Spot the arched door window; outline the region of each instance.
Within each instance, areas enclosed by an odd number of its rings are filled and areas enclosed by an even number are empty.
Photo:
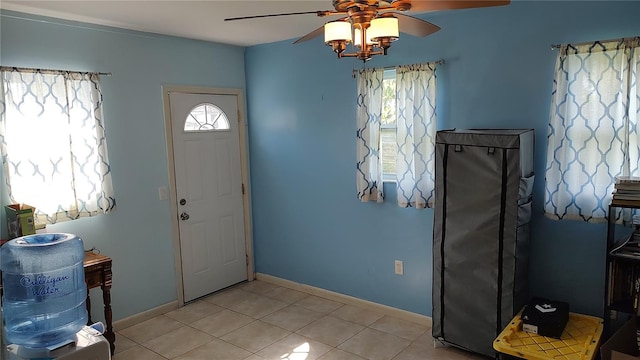
[[[185,120],[184,131],[187,132],[214,131],[226,131],[230,129],[230,123],[225,113],[217,106],[209,103],[203,103],[193,108]]]

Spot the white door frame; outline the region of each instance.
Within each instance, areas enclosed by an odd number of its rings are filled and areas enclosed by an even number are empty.
[[[182,263],[180,243],[177,196],[176,189],[174,152],[170,103],[169,98],[169,93],[174,92],[219,95],[235,95],[237,99],[240,144],[241,176],[244,190],[243,195],[244,224],[245,232],[245,248],[247,256],[247,277],[250,282],[255,279],[253,251],[251,210],[250,192],[248,147],[247,134],[247,123],[244,117],[244,103],[241,89],[231,89],[187,86],[171,85],[163,85],[162,89],[168,164],[169,186],[169,198],[171,209],[172,232],[178,303],[179,307],[184,305],[184,296],[182,275]]]

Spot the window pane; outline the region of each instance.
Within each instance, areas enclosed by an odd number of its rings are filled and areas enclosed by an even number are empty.
[[[381,123],[382,127],[386,127],[390,125],[395,127],[396,123],[396,79],[383,79],[383,97],[382,108]]]
[[[228,119],[222,110],[218,107],[212,104],[200,104],[194,108],[185,120],[184,131],[188,132],[199,131],[212,131],[229,130],[230,126]]]
[[[395,175],[396,169],[397,148],[396,137],[396,129],[384,129],[384,127],[381,131],[381,148],[382,166],[383,174],[388,174]]]

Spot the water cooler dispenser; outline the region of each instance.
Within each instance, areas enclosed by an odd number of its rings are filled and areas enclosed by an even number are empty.
[[[30,235],[13,239],[0,247],[0,270],[2,270],[3,290],[2,304],[3,336],[6,347],[5,352],[9,360],[40,359],[73,360],[110,360],[109,344],[101,334],[104,330],[101,324],[86,326],[88,318],[86,307],[87,292],[84,277],[84,249],[82,240],[73,234],[55,233]]]

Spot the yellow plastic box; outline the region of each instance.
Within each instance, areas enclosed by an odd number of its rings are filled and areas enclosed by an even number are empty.
[[[602,318],[573,313],[569,313],[569,319],[559,339],[548,337],[522,331],[522,321],[520,317],[521,310],[493,342],[494,349],[501,353],[525,359],[538,360],[549,360],[553,359],[564,360],[591,360],[595,358],[603,329],[603,322]]]

